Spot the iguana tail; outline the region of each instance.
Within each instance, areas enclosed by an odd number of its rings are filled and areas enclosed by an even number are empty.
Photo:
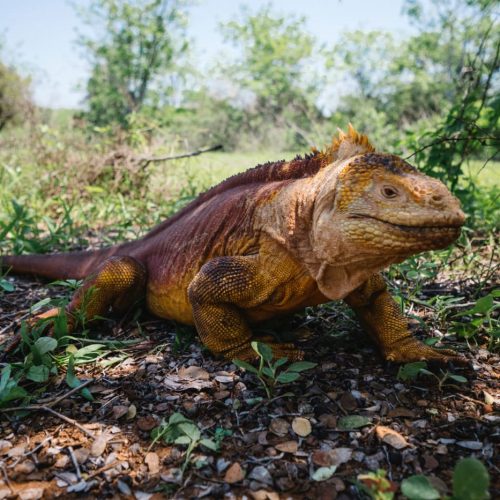
[[[44,277],[51,279],[82,279],[89,275],[96,267],[106,259],[114,255],[128,255],[124,249],[125,245],[120,245],[97,250],[83,251],[65,253],[30,255],[14,255],[0,256],[0,268],[8,271],[14,274],[29,274]]]

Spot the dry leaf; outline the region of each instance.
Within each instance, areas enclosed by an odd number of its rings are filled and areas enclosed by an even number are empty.
[[[181,367],[178,372],[179,377],[184,379],[203,380],[209,380],[209,373],[202,368],[198,366],[193,365],[188,367]]]
[[[244,470],[243,470],[238,462],[235,462],[228,468],[225,474],[224,479],[226,483],[232,484],[243,480],[245,476]]]
[[[98,457],[102,455],[104,452],[106,448],[107,443],[110,438],[109,434],[103,433],[96,437],[96,438],[93,442],[91,448],[90,454],[94,457]]]
[[[298,435],[302,437],[306,437],[310,434],[312,430],[310,421],[308,419],[301,417],[295,417],[292,423],[292,428],[294,432]]]
[[[133,403],[128,409],[127,414],[126,416],[127,420],[131,420],[135,417],[137,413],[137,409],[135,405]]]
[[[388,412],[388,416],[392,418],[399,417],[415,418],[416,417],[415,413],[411,410],[403,407],[399,407],[394,409],[393,409]]]
[[[331,457],[329,451],[321,450],[317,450],[313,452],[312,456],[312,460],[315,465],[322,467],[328,467],[332,465],[333,465]]]
[[[287,453],[295,454],[297,452],[298,448],[298,443],[295,441],[285,441],[285,442],[275,445],[275,448],[279,451]]]
[[[137,420],[137,424],[138,428],[142,431],[149,431],[153,429],[153,428],[157,426],[157,419],[153,416],[148,416],[141,417]]]
[[[158,454],[154,452],[148,452],[145,457],[145,462],[148,467],[150,474],[153,475],[159,474],[160,470],[160,460]]]
[[[112,410],[113,414],[113,418],[116,420],[122,417],[127,414],[128,410],[128,406],[122,405],[115,405],[117,406],[113,406]]]
[[[388,427],[382,426],[376,426],[376,434],[379,439],[384,442],[396,449],[402,449],[410,445],[403,436],[399,433]]]
[[[287,435],[289,431],[290,425],[288,421],[282,418],[277,418],[272,420],[269,429],[271,432],[280,437]]]

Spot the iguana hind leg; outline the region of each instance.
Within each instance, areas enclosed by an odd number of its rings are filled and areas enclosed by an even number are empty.
[[[386,283],[380,274],[374,274],[364,284],[345,298],[345,302],[355,311],[362,325],[378,345],[386,360],[402,363],[422,360],[447,362],[448,361],[465,362],[465,358],[448,349],[438,350],[424,344],[413,337],[409,331],[406,319],[397,304],[387,290]]]
[[[236,358],[249,361],[256,359],[257,355],[251,346],[252,333],[244,315],[244,309],[255,307],[265,302],[274,291],[273,278],[264,276],[258,267],[258,256],[246,257],[221,257],[213,259],[203,266],[190,284],[188,292],[193,311],[194,320],[201,339],[205,346],[215,354],[230,360]],[[275,358],[286,357],[290,360],[302,359],[303,353],[291,344],[269,342]]]
[[[107,259],[98,267],[96,271],[86,278],[83,284],[75,293],[72,299],[66,308],[68,323],[68,329],[71,333],[75,326],[75,319],[78,311],[85,320],[91,320],[98,316],[105,316],[111,310],[119,314],[123,314],[139,300],[145,293],[146,275],[145,267],[134,258],[126,256],[114,256]],[[40,320],[50,319],[60,314],[60,309],[54,308],[32,318],[29,323],[33,324]],[[7,343],[3,351],[4,356],[14,350],[19,344],[21,338],[18,333],[11,341]]]

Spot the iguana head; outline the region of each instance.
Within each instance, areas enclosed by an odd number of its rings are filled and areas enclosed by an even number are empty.
[[[358,135],[351,126],[348,134],[342,134],[327,152],[331,163],[326,167],[322,186],[317,194],[314,212],[313,233],[315,255],[332,265],[342,262],[342,255],[346,255],[351,262],[380,258],[384,262],[398,262],[410,255],[427,250],[444,248],[457,239],[465,218],[458,201],[450,192],[443,183],[420,172],[398,156],[376,152],[365,136]]]

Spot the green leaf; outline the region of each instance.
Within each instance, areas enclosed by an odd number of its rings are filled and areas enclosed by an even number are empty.
[[[482,500],[490,498],[488,492],[490,479],[488,472],[484,465],[478,460],[474,458],[463,458],[455,467],[453,477],[453,498],[456,500]]]
[[[82,384],[81,383],[80,381],[76,376],[74,369],[74,359],[72,355],[70,355],[67,367],[66,377],[66,381],[67,385],[71,388],[75,388]]]
[[[287,357],[286,357],[278,359],[275,363],[274,366],[275,371],[278,367],[282,366],[287,363],[288,359]]]
[[[178,424],[183,422],[187,422],[191,423],[191,421],[185,417],[185,416],[178,412],[174,412],[169,418],[169,422],[167,422],[171,425]]]
[[[35,382],[46,382],[49,377],[49,370],[47,366],[43,365],[32,365],[29,369],[26,378]]]
[[[477,300],[473,308],[467,310],[457,314],[454,316],[458,317],[466,315],[479,314],[484,314],[488,312],[493,308],[494,304],[494,298],[492,294],[489,294]]]
[[[7,364],[2,370],[1,374],[0,383],[0,394],[4,391],[10,378],[10,376],[12,368],[10,364]]]
[[[30,311],[31,313],[35,313],[36,312],[43,307],[51,302],[52,299],[50,298],[46,298],[38,302],[31,306]]]
[[[11,292],[15,290],[14,284],[4,279],[0,279],[0,288],[7,292]]]
[[[301,362],[296,362],[291,364],[286,371],[291,372],[300,372],[304,371],[309,370],[317,366],[317,363],[306,361],[299,361]]]
[[[188,445],[191,444],[191,440],[192,441],[188,436],[184,435],[177,437],[174,442],[176,444]]]
[[[183,422],[178,425],[180,430],[187,436],[189,437],[191,441],[197,441],[199,440],[201,436],[200,432],[198,428],[194,423],[190,422]]]
[[[36,350],[39,355],[42,355],[52,351],[57,348],[57,340],[51,337],[41,337],[37,339],[33,346]]]
[[[269,346],[265,344],[260,342],[255,341],[251,343],[252,348],[266,361],[271,361],[273,357],[272,351],[270,347]]]
[[[467,383],[468,380],[465,377],[457,375],[452,374],[448,374],[448,378],[449,378],[457,382],[462,383]]]
[[[274,378],[274,374],[271,368],[269,367],[263,367],[262,369],[262,373],[266,376],[270,378]]]
[[[419,361],[417,362],[409,363],[403,364],[405,365],[400,366],[397,376],[397,378],[403,381],[407,381],[414,380],[418,375],[421,371],[427,367],[427,363],[424,361]]]
[[[404,479],[401,485],[401,492],[411,500],[436,500],[440,498],[440,493],[434,488],[426,477],[422,475],[415,475],[405,479]]]
[[[370,424],[371,423],[371,419],[367,417],[356,415],[347,416],[341,417],[338,423],[338,428],[341,430],[350,430],[360,428]]]
[[[337,468],[337,466],[333,465],[334,466],[326,467],[321,467],[316,470],[312,475],[311,478],[315,481],[324,481],[331,478],[335,472]]]
[[[209,449],[213,451],[218,451],[218,447],[216,443],[212,440],[210,439],[204,438],[200,440],[200,444]]]
[[[284,384],[293,382],[299,378],[300,377],[299,373],[295,372],[287,372],[289,371],[281,373],[276,378],[277,382],[282,383]]]
[[[258,371],[255,367],[248,363],[244,361],[237,359],[233,359],[232,362],[238,367],[255,374],[258,374]]]

